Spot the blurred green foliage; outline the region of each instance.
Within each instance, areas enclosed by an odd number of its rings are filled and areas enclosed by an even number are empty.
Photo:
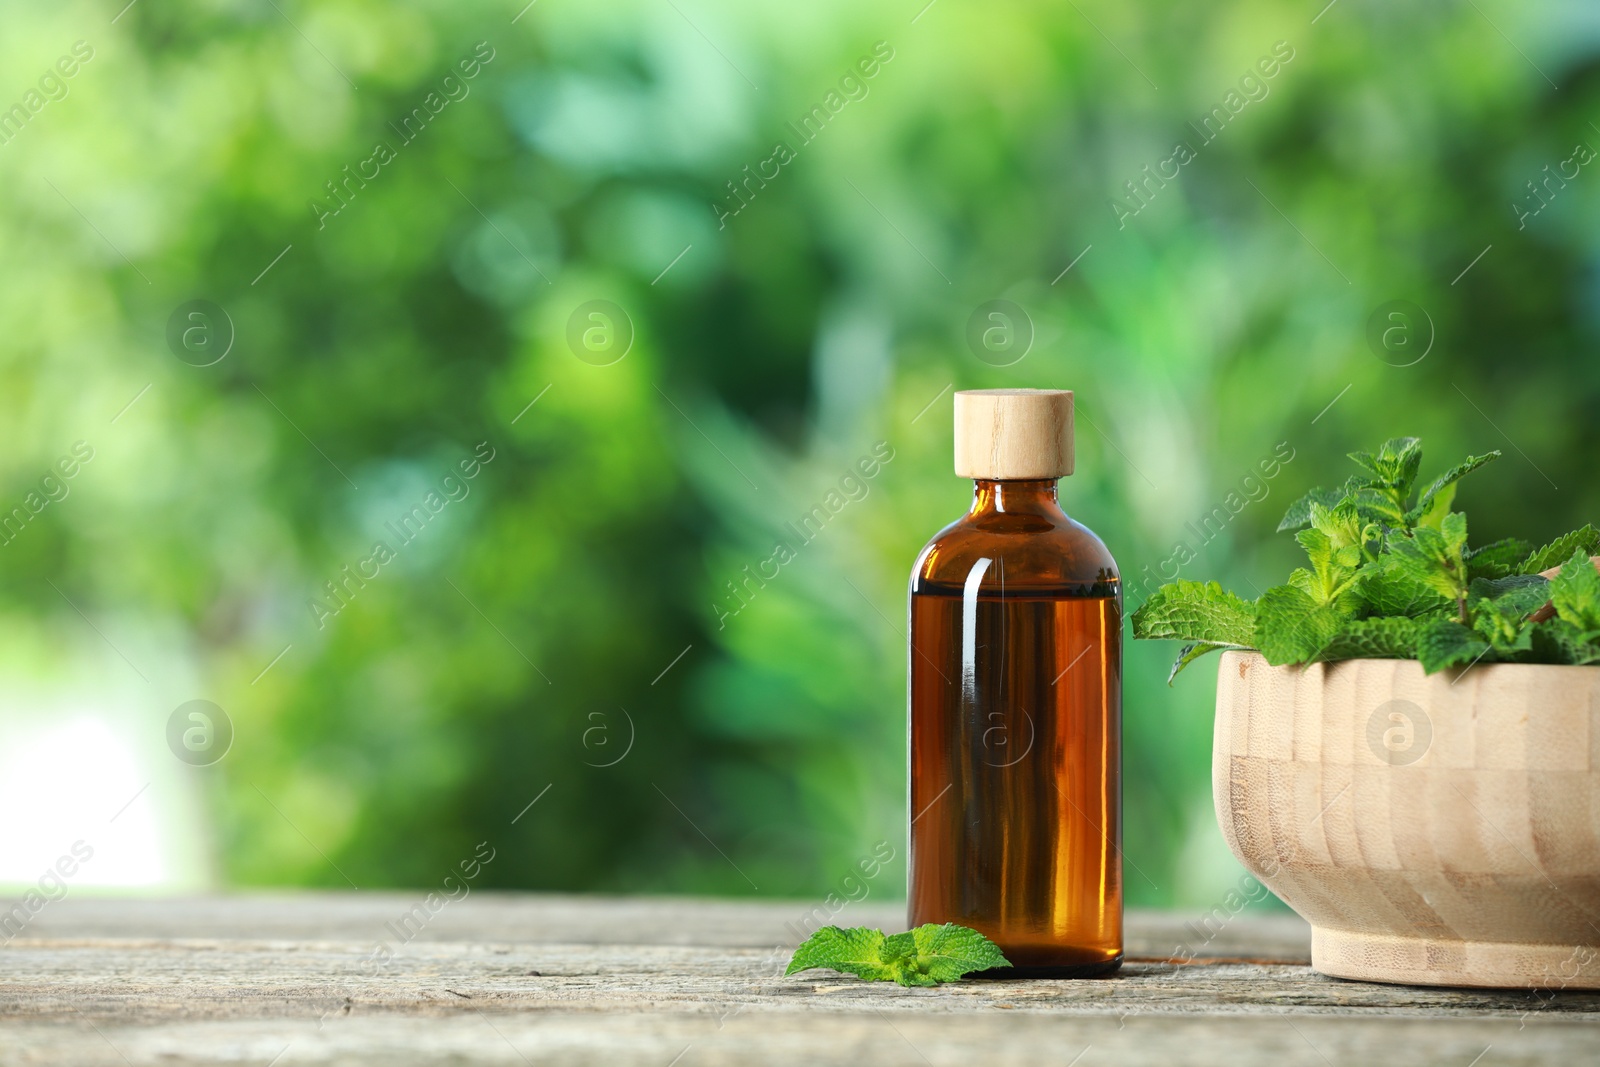
[[[238,729],[232,752],[197,782],[225,881],[232,884],[427,885],[486,837],[501,848],[484,884],[543,888],[819,895],[905,825],[904,584],[917,548],[966,506],[969,488],[950,473],[950,387],[1065,386],[1078,391],[1078,472],[1062,487],[1065,506],[1107,540],[1131,585],[1170,569],[1179,538],[1198,550],[1180,572],[1246,591],[1290,565],[1276,520],[1305,487],[1336,480],[1352,447],[1416,433],[1441,455],[1508,451],[1467,493],[1478,535],[1542,540],[1600,513],[1591,465],[1600,431],[1598,176],[1589,169],[1530,190],[1599,135],[1598,24],[1580,8],[1283,5],[1247,0],[1198,7],[622,0],[600,4],[236,3],[5,5],[0,106],[21,101],[79,40],[94,53],[0,148],[0,429],[8,509],[79,439],[96,457],[0,554],[8,671],[68,672],[77,646],[131,694],[121,710],[157,737],[170,708],[199,695],[226,707]],[[1200,669],[1164,687],[1171,648],[1137,643],[1126,651],[1126,845],[1131,903],[1208,902],[1236,876],[1209,810],[1210,679]],[[484,440],[495,458],[321,628],[308,603]],[[729,590],[881,440],[894,456],[736,615]],[[225,360],[199,368],[168,351],[168,318],[192,298],[224,307],[237,336]],[[567,341],[574,310],[597,299],[622,308],[634,336],[621,361],[581,360]],[[1027,353],[976,354],[966,341],[975,308],[1000,298],[1022,307],[1033,335]],[[1285,441],[1294,458],[1213,538],[1187,533]],[[1424,312],[1381,322],[1373,348],[1368,317],[1396,299]],[[141,688],[86,620],[151,677]],[[468,80],[457,65],[483,43],[493,56]],[[819,104],[828,120],[809,142],[796,131]],[[876,891],[899,892],[903,861]]]

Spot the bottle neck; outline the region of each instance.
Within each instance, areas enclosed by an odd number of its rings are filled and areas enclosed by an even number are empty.
[[[989,514],[1031,514],[1057,516],[1063,514],[1058,498],[1058,483],[1056,479],[1020,480],[999,480],[977,479],[974,483],[974,497],[969,515],[974,516]]]

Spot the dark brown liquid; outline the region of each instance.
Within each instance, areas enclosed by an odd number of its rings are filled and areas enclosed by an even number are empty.
[[[1122,954],[1122,881],[1120,845],[1121,608],[1118,597],[1071,595],[1096,589],[1029,589],[1001,596],[978,580],[966,599],[959,587],[924,587],[911,595],[910,923],[954,922],[975,928],[994,940],[1020,974],[1092,974],[1116,967]]]

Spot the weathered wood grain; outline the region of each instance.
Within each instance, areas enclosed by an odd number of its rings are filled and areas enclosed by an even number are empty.
[[[443,909],[406,944],[390,937],[393,959],[373,967],[372,947],[418,898],[400,894],[328,894],[173,901],[66,900],[48,906],[22,936],[0,949],[0,1063],[145,1064],[215,1063],[338,1064],[552,1063],[641,1065],[751,1063],[993,1063],[1010,1057],[1048,1064],[1201,1063],[1454,1063],[1465,1067],[1492,1045],[1481,1064],[1590,1062],[1600,1053],[1600,994],[1410,988],[1349,982],[1318,975],[1306,966],[1307,928],[1293,917],[1234,916],[1207,945],[1187,926],[1200,916],[1129,914],[1131,962],[1114,978],[1071,981],[979,981],[912,991],[821,972],[782,978],[788,930],[807,905],[758,902],[584,898],[476,893]],[[851,905],[838,921],[897,925],[898,905]],[[1198,955],[1194,963],[1167,962],[1178,942]]]
[[[825,922],[899,928],[905,921],[904,902],[857,901],[833,917],[818,902],[658,897],[610,897],[476,891],[459,901],[446,904],[416,931],[414,940],[557,942],[571,944],[668,944],[757,948],[794,945],[799,937]],[[44,908],[23,933],[30,938],[194,938],[364,941],[394,940],[389,924],[399,923],[423,904],[424,892],[282,892],[166,899],[72,897]],[[1172,956],[1178,946],[1196,946],[1210,935],[1209,956],[1253,954],[1283,960],[1306,960],[1309,949],[1308,925],[1292,914],[1251,915],[1246,928],[1230,923],[1225,912],[1184,914],[1130,910],[1126,945],[1130,954]]]

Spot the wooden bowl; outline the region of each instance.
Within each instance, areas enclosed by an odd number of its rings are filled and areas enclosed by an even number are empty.
[[[1255,652],[1226,652],[1219,667],[1213,774],[1215,807],[1227,844],[1247,869],[1312,925],[1312,967],[1328,975],[1373,981],[1448,986],[1600,989],[1600,667],[1501,664],[1426,676],[1416,661],[1366,659],[1305,667],[1273,667]]]

